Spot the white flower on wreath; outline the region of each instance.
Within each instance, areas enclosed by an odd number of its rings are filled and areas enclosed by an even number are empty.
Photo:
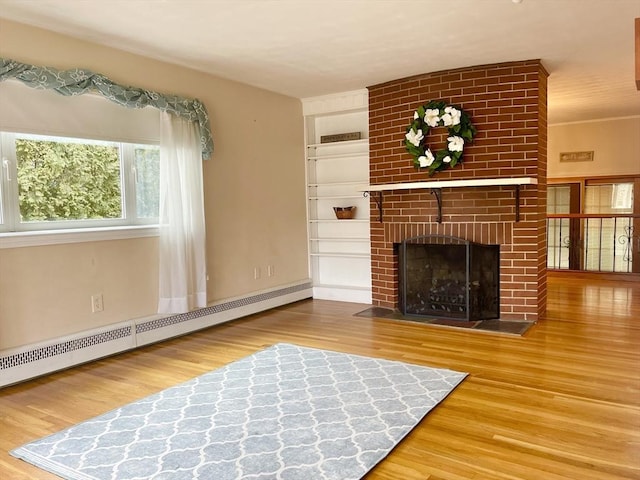
[[[426,109],[424,118],[424,122],[431,127],[435,127],[437,126],[439,121],[440,121],[439,113],[440,113],[438,109]]]
[[[448,150],[452,152],[462,152],[463,150],[464,144],[464,140],[462,137],[456,136],[452,136],[447,138],[448,142]]]
[[[413,164],[418,168],[428,168],[430,176],[439,171],[444,170],[462,162],[463,151],[466,144],[472,142],[477,130],[472,124],[468,115],[462,109],[446,104],[443,100],[431,101],[415,110],[411,124],[406,132],[405,139],[405,148],[413,158]],[[426,138],[431,129],[440,126],[446,127],[449,131],[445,148],[439,150],[434,154],[427,145]]]
[[[424,137],[422,130],[420,129],[419,128],[417,132],[412,129],[407,132],[405,136],[408,141],[415,146],[419,146],[419,145],[421,141]]]
[[[430,149],[425,150],[425,155],[418,157],[419,165],[422,168],[431,166],[435,159],[435,158]]]
[[[460,124],[461,118],[461,111],[453,107],[449,106],[448,106],[444,108],[445,114],[445,115],[449,114],[448,121],[450,117],[450,124],[445,123],[445,126],[452,125],[454,126]]]

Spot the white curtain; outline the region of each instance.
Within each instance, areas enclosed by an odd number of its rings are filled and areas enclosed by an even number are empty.
[[[206,306],[205,231],[201,150],[199,132],[196,124],[162,111],[161,117],[160,182],[159,298],[158,313],[182,313]]]

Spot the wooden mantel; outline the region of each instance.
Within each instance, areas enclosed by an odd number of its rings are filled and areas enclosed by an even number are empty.
[[[519,221],[520,185],[534,185],[538,183],[537,178],[531,177],[503,177],[499,178],[492,178],[461,180],[453,180],[431,181],[388,184],[369,185],[363,186],[358,189],[366,196],[371,195],[372,191],[378,193],[371,197],[376,203],[378,207],[379,217],[379,222],[383,223],[383,191],[389,191],[420,189],[428,189],[436,198],[438,206],[438,211],[437,222],[441,224],[442,220],[441,188],[448,188],[501,186],[515,186],[515,194],[516,221]]]

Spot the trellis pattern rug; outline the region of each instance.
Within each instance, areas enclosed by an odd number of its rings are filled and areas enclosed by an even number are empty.
[[[463,380],[467,374],[404,363],[284,344],[277,344],[241,360],[52,435],[25,445],[11,452],[15,456],[67,479],[146,480],[150,479],[211,480],[259,479],[305,480],[322,479],[359,479],[386,456],[401,439]]]

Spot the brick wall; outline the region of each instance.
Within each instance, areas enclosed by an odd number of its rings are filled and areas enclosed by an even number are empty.
[[[372,200],[371,232],[373,304],[397,309],[397,256],[393,246],[409,236],[432,234],[451,235],[482,243],[501,244],[501,319],[535,320],[546,310],[546,239],[545,235],[547,126],[546,122],[547,72],[538,60],[470,67],[421,75],[369,87],[370,184],[379,184],[443,180],[512,177],[534,177],[539,184],[520,187],[520,222],[515,221],[515,186],[442,188],[442,223],[436,223],[437,204],[434,196],[428,190],[384,191],[384,222],[377,222],[377,207]],[[440,100],[460,106],[469,114],[478,132],[472,145],[465,145],[463,164],[429,177],[425,170],[417,171],[404,147],[404,135],[416,108],[431,100]],[[440,126],[430,132],[427,141],[433,152],[445,147],[447,130]]]

